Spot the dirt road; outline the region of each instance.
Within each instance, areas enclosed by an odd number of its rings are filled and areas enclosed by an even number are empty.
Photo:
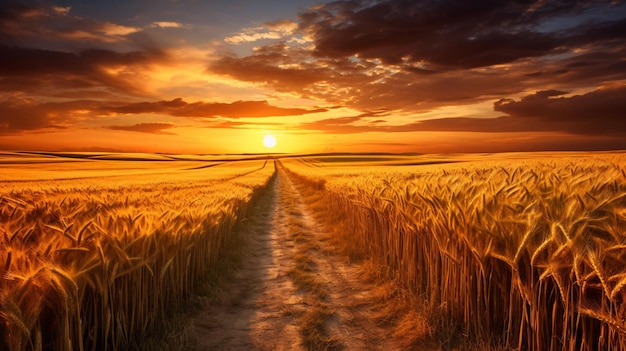
[[[362,280],[357,266],[349,264],[345,256],[337,252],[329,242],[323,226],[314,219],[302,196],[287,173],[279,169],[277,175],[247,220],[242,234],[247,238],[243,261],[233,280],[225,284],[223,298],[200,313],[194,321],[198,350],[379,350],[399,349],[393,343],[393,326],[381,322],[375,292],[376,286]]]

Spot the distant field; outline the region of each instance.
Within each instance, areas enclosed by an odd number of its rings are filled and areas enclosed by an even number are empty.
[[[214,156],[94,153],[43,153],[1,152],[0,157],[0,350],[122,349],[153,330],[167,315],[170,307],[185,300],[220,261],[234,231],[248,216],[252,204],[276,176],[276,166],[296,183],[323,198],[323,208],[315,209],[327,225],[341,227],[334,244],[355,260],[371,260],[391,274],[399,289],[425,299],[431,311],[441,314],[457,335],[478,337],[504,349],[537,350],[626,350],[626,154],[621,152],[403,155],[383,154],[342,154]],[[282,188],[294,190],[284,175]]]
[[[139,182],[144,180],[153,181],[152,176],[159,175],[165,177],[169,176],[172,180],[181,175],[183,179],[190,178],[202,178],[204,173],[196,172],[184,172],[190,170],[208,168],[223,165],[211,172],[211,176],[221,174],[226,178],[238,172],[258,168],[264,163],[264,159],[255,160],[255,157],[217,156],[166,155],[148,154],[113,154],[91,153],[16,153],[0,152],[0,183],[5,182],[10,183],[30,181],[62,180],[96,178],[106,178],[110,181],[118,179],[123,182],[131,178]]]

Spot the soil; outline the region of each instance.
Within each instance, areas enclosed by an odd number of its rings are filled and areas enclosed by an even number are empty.
[[[222,292],[215,303],[210,304],[194,318],[195,349],[200,350],[303,350],[312,349],[341,350],[396,350],[405,348],[397,336],[395,323],[386,323],[385,317],[381,315],[384,302],[380,300],[380,284],[364,278],[363,269],[359,264],[350,263],[346,256],[333,247],[323,224],[318,223],[308,207],[304,198],[287,173],[279,169],[277,175],[246,221],[242,234],[246,242],[242,261],[232,279],[221,285]],[[323,340],[328,340],[327,344],[309,344],[305,337],[312,334],[309,324],[304,322],[305,316],[322,305],[327,312],[322,320]],[[317,285],[315,289],[307,289],[294,277],[293,270],[298,264],[305,260]],[[436,350],[429,344],[424,344],[419,350]]]

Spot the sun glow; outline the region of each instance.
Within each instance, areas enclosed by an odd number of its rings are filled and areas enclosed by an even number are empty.
[[[267,148],[272,148],[276,146],[277,145],[277,141],[275,137],[272,135],[266,135],[263,139],[263,145]]]

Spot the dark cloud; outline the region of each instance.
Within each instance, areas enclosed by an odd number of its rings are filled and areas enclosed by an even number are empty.
[[[600,89],[585,94],[568,97],[562,97],[566,92],[558,91],[542,91],[526,96],[519,100],[502,99],[494,103],[494,110],[508,114],[513,119],[535,125],[544,130],[558,130],[576,134],[603,135],[626,135],[626,85],[622,85],[617,87]]]
[[[451,0],[429,1],[397,0],[376,1],[338,1],[316,7],[299,15],[299,33],[305,33],[314,41],[312,46],[288,45],[284,42],[258,47],[253,54],[245,57],[226,56],[211,63],[207,70],[248,82],[263,83],[279,91],[293,93],[364,111],[382,109],[418,113],[444,106],[471,104],[531,90],[568,89],[573,86],[591,88],[601,86],[608,82],[626,79],[626,41],[621,33],[626,29],[626,4],[622,1],[567,2],[557,1],[504,1],[486,0],[467,2]]]
[[[15,93],[53,97],[72,97],[95,98],[111,95],[149,96],[142,74],[156,64],[166,64],[172,62],[165,49],[161,48],[139,28],[133,27],[71,15],[69,7],[51,6],[37,6],[31,2],[11,1],[0,2],[0,94]]]
[[[77,117],[72,112],[95,109],[98,105],[96,101],[81,100],[65,102],[58,102],[40,103],[29,100],[25,100],[11,99],[13,100],[0,101],[0,134],[8,134],[52,128],[55,129],[64,129],[76,121]]]
[[[29,92],[39,92],[44,89],[84,90],[88,89],[101,88],[133,95],[145,95],[140,85],[132,75],[124,73],[125,69],[135,66],[145,66],[149,64],[166,60],[166,54],[159,52],[132,52],[120,53],[115,51],[90,49],[77,52],[67,52],[6,46],[0,44],[0,86],[8,87],[12,86],[15,90]],[[111,73],[111,69],[122,73]]]
[[[577,135],[626,137],[626,86],[600,89],[582,95],[564,96],[567,92],[555,90],[540,91],[517,100],[509,99],[500,99],[494,103],[494,110],[509,115],[496,118],[477,118],[461,117],[443,118],[420,121],[402,125],[382,125],[375,123],[356,125],[351,123],[362,120],[360,116],[328,119],[301,124],[300,128],[341,134],[371,132],[404,132],[427,131],[454,132],[510,133],[519,132],[556,132]]]
[[[0,134],[29,130],[53,127],[53,126],[46,116],[42,109],[37,106],[30,106],[13,102],[5,101],[0,103]]]
[[[560,52],[567,46],[588,44],[618,38],[619,29],[623,29],[623,20],[605,23],[587,23],[567,32],[540,30],[540,25],[560,17],[580,15],[589,7],[611,6],[612,1],[578,2],[534,1],[509,1],[487,0],[474,1],[440,0],[435,1],[388,0],[373,2],[365,1],[335,2],[308,12],[301,15],[302,27],[314,37],[316,46],[314,54],[320,57],[345,57],[355,55],[364,58],[377,58],[388,64],[421,63],[436,69],[472,68],[512,62],[520,59],[540,56],[553,52]]]
[[[50,74],[72,74],[97,77],[102,74],[102,68],[130,66],[134,65],[141,65],[164,59],[164,53],[129,52],[123,53],[105,50],[84,50],[77,53],[4,46],[0,46],[0,76],[16,76]]]
[[[230,103],[210,103],[202,102],[188,103],[179,98],[169,101],[145,102],[116,106],[102,107],[103,111],[127,114],[148,113],[157,113],[168,114],[173,116],[190,117],[229,117],[233,118],[254,117],[289,116],[293,116],[326,111],[325,109],[315,109],[311,110],[296,108],[283,108],[270,105],[267,101],[237,101]]]
[[[292,50],[284,43],[278,43],[258,48],[253,55],[243,58],[231,56],[226,56],[212,63],[208,72],[228,75],[241,80],[267,83],[278,89],[285,90],[301,89],[329,78],[332,72],[329,68],[321,67],[314,63],[306,63],[309,53],[304,50]],[[279,65],[287,65],[297,63],[297,67],[291,68],[279,67]]]
[[[0,6],[0,23],[7,21],[22,19],[27,12],[35,10],[37,8],[19,1],[8,0],[3,2]]]
[[[504,95],[514,94],[525,88],[523,76],[524,71],[510,71],[502,75],[495,72],[453,71],[418,77],[414,73],[365,62],[352,62],[346,59],[327,61],[317,61],[320,66],[316,70],[292,61],[292,68],[275,67],[273,60],[257,56],[250,56],[239,61],[233,58],[228,58],[228,64],[233,64],[227,68],[224,59],[218,63],[219,69],[214,72],[224,73],[229,72],[229,76],[245,81],[265,83],[278,91],[289,92],[296,92],[304,96],[365,111],[380,110],[400,110],[413,112],[428,111],[438,107],[453,104],[468,104],[495,98]],[[556,80],[550,75],[534,78],[533,83]],[[308,84],[298,77],[311,78]],[[538,68],[546,66],[537,64]],[[244,61],[250,64],[242,65]]]
[[[105,106],[100,109],[104,112],[112,112],[126,114],[153,113],[170,113],[175,110],[181,108],[186,107],[188,104],[180,98],[177,98],[170,101],[146,102],[127,104],[116,106]]]
[[[71,7],[37,5],[20,1],[8,1],[0,2],[0,42],[5,44],[26,43],[28,47],[38,47],[42,48],[52,46],[66,48],[77,47],[76,43],[95,45],[99,48],[103,48],[115,43],[128,41],[129,35],[139,32],[140,28],[132,27],[70,14]]]
[[[172,135],[175,133],[168,132],[165,130],[177,127],[173,124],[161,123],[142,123],[129,126],[109,126],[105,128],[115,130],[130,131],[137,132],[157,134],[165,134]]]

